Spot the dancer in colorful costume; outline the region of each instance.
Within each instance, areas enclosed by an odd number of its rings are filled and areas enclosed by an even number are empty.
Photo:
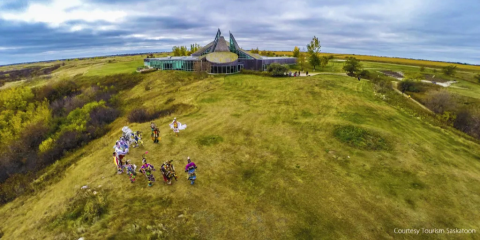
[[[169,161],[163,163],[161,167],[162,174],[164,179],[164,183],[166,183],[169,185],[173,184],[172,183],[171,181],[174,177],[176,181],[177,180],[177,176],[173,164],[172,165],[173,160],[169,160]]]
[[[152,139],[154,143],[159,143],[160,134],[160,130],[157,128],[156,127],[152,133]]]
[[[134,146],[134,147],[138,147],[140,143],[142,147],[143,145],[143,140],[141,138],[141,133],[142,132],[138,131],[135,133],[131,133],[132,135],[132,139]]]
[[[135,172],[137,167],[135,166],[137,165],[132,164],[130,160],[127,160],[126,163],[125,168],[127,172],[128,177],[129,176],[131,183],[133,183],[135,182],[136,172]]]
[[[123,171],[122,165],[123,165],[116,153],[117,152],[113,152],[113,157],[114,163],[116,167],[117,171],[117,174],[121,174]]]
[[[178,138],[179,131],[182,130],[186,129],[187,127],[187,125],[186,124],[182,124],[176,120],[176,119],[175,117],[171,124],[169,124],[170,128],[174,130],[173,131],[176,135]]]
[[[140,172],[141,172],[147,177],[149,185],[148,183],[149,188],[150,187],[152,186],[155,179],[153,175],[152,171],[156,171],[155,170],[154,166],[148,163],[147,162],[145,156],[146,155],[143,155],[142,164],[143,164],[140,170]]]
[[[197,167],[194,162],[191,161],[190,157],[188,157],[187,162],[188,162],[185,168],[185,172],[187,172],[187,179],[191,181],[191,185],[193,185],[196,179],[196,174],[195,172]]]

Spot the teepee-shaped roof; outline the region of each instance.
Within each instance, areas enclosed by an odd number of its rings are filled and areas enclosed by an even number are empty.
[[[218,41],[214,50],[214,52],[230,52],[230,50],[224,37],[222,35],[218,40]]]

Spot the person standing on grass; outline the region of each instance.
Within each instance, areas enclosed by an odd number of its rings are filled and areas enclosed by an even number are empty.
[[[136,174],[135,169],[136,171],[136,165],[132,164],[130,160],[127,160],[126,163],[125,168],[127,172],[128,177],[129,176],[131,183],[134,183],[135,181]]]
[[[169,125],[173,131],[176,135],[178,138],[179,131],[182,130],[186,129],[187,125],[185,124],[181,124],[179,121],[178,123],[175,117],[173,121],[170,125],[169,123]]]
[[[150,125],[151,129],[151,135],[153,141],[153,133],[156,127],[155,123],[153,122],[152,121]]]
[[[196,178],[196,176],[195,171],[197,167],[195,163],[191,161],[190,157],[188,157],[187,162],[187,164],[185,168],[185,172],[187,172],[187,180],[190,180],[192,185],[193,185]]]
[[[173,160],[170,160],[166,162],[165,161],[163,165],[162,163],[161,170],[164,177],[164,181],[169,185],[173,184],[172,183],[171,181],[174,177],[176,181],[177,179],[177,178],[174,166],[172,165]]]
[[[306,76],[308,76],[308,71],[306,71]]]
[[[152,164],[147,163],[146,158],[143,158],[142,160],[142,164],[143,164],[140,170],[146,177],[148,181],[148,185],[150,188],[155,180],[155,179],[153,175],[152,171],[156,171],[155,170]]]
[[[152,138],[154,143],[159,143],[160,131],[158,128],[155,128],[152,134]]]

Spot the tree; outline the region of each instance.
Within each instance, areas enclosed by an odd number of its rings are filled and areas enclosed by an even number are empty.
[[[286,64],[272,63],[267,67],[267,71],[273,76],[284,76],[287,71],[289,70],[289,66]]]
[[[480,84],[480,74],[476,74],[474,77]]]
[[[320,61],[320,66],[323,68],[328,65],[328,63],[330,59],[330,57],[328,56],[323,56]]]
[[[298,57],[297,60],[299,65],[301,69],[301,71],[303,71],[305,67],[306,63],[306,57],[305,53],[301,52],[300,52]]]
[[[309,54],[309,62],[313,67],[315,71],[316,67],[316,66],[320,64],[320,59],[318,55],[318,54],[320,51],[321,47],[320,42],[316,36],[314,36],[310,43],[310,44],[307,45],[307,49]]]
[[[362,65],[361,65],[360,61],[353,57],[347,57],[347,59],[343,67],[343,70],[347,72],[349,76],[354,76],[354,73],[361,71],[361,69]]]
[[[448,66],[447,66],[443,68],[442,69],[443,73],[448,76],[453,76],[451,77],[455,76],[456,72],[456,66],[452,65]]]
[[[172,52],[174,56],[180,56],[181,52],[180,53],[180,48],[176,46],[175,45],[172,49]]]
[[[293,57],[294,57],[298,58],[300,53],[300,49],[296,46],[295,45],[293,52]]]

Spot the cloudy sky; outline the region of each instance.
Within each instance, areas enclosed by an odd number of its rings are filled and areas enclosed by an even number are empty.
[[[270,1],[236,0],[190,0],[145,0],[141,1],[129,0],[0,0],[0,65],[23,62],[141,52],[168,51],[174,45],[205,44],[212,41],[218,27],[226,37],[229,30],[233,33],[240,46],[245,49],[292,50],[294,46],[305,47],[315,34],[321,40],[322,52],[363,54],[473,63],[480,64],[480,0],[474,0],[339,0],[274,0]]]

